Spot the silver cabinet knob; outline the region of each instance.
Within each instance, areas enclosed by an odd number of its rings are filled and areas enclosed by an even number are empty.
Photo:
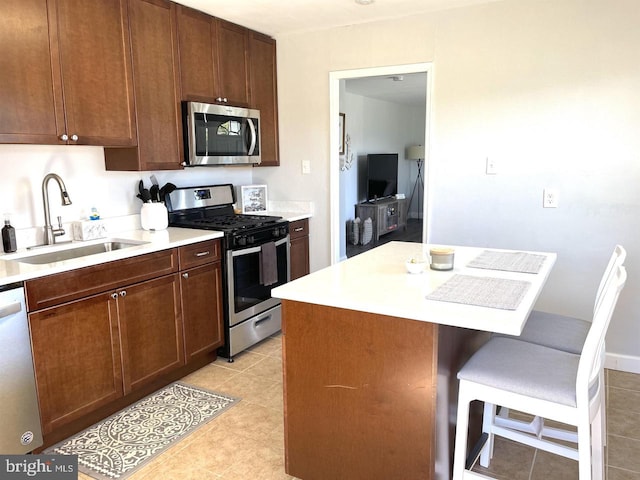
[[[116,298],[117,300],[118,295],[117,293],[113,293],[112,295],[111,293],[111,298],[115,300]]]
[[[68,141],[69,138],[67,134],[63,134],[60,136],[60,140],[64,141]]]
[[[188,273],[184,273],[182,274],[183,278],[187,279],[189,278],[189,274]]]
[[[123,290],[124,291],[120,291],[120,295],[121,297],[125,297],[127,293],[127,292]]]
[[[76,140],[77,142],[79,137],[75,134],[74,134],[70,137],[71,139],[71,140],[75,142]]]

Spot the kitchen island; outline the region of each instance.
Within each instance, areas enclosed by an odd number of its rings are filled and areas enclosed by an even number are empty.
[[[456,372],[493,331],[519,335],[555,261],[555,254],[524,252],[544,259],[537,274],[467,267],[469,263],[488,249],[456,247],[455,268],[447,272],[429,270],[413,275],[406,272],[405,261],[411,258],[422,259],[432,246],[415,243],[391,242],[384,245],[275,289],[272,294],[282,299],[285,438],[286,472],[303,480],[326,479],[450,479],[457,394]],[[457,274],[492,279],[527,282],[528,286],[515,309],[491,308],[424,298]]]

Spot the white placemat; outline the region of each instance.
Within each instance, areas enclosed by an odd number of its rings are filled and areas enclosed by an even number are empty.
[[[543,255],[524,252],[511,252],[491,251],[485,250],[468,264],[468,267],[524,273],[531,273],[535,274],[539,272],[544,262],[546,257]]]
[[[426,299],[508,310],[516,310],[531,284],[525,281],[498,278],[470,276],[456,274],[426,297]]]

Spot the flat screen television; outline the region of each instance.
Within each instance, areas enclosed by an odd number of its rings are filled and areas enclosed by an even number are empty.
[[[392,153],[390,154],[367,154],[367,201],[375,200],[397,195],[398,173],[398,153]]]

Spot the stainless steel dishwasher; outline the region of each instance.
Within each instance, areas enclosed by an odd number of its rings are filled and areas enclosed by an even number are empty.
[[[0,425],[0,454],[22,454],[30,452],[43,444],[30,339],[23,284],[19,283],[0,287]]]

